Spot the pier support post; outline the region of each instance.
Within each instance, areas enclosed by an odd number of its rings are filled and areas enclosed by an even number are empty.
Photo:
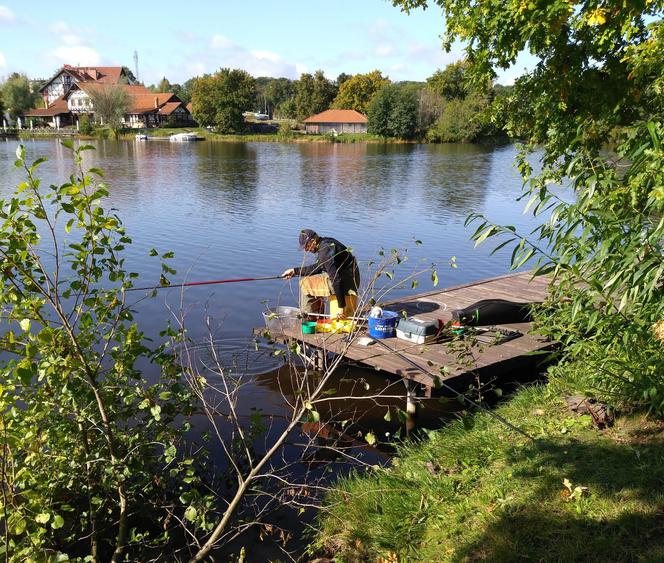
[[[406,389],[406,435],[408,436],[415,427],[417,416],[417,400],[419,385],[415,382],[407,379],[403,379]]]

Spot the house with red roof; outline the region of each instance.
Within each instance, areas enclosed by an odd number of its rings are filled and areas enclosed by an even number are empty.
[[[135,82],[131,76],[126,71],[125,67],[77,67],[69,65],[65,65],[40,87],[40,92],[44,100],[44,107],[48,107],[57,100],[64,97],[73,85],[83,83],[112,84],[132,84]]]
[[[304,120],[305,128],[307,133],[312,133],[323,134],[330,133],[334,134],[349,133],[367,133],[367,117],[360,113],[354,110],[342,109],[329,109]]]
[[[189,109],[176,95],[170,92],[160,93],[152,92],[142,85],[135,83],[122,67],[73,67],[66,65],[39,89],[46,107],[31,110],[25,114],[26,118],[38,119],[55,128],[75,125],[81,116],[86,115],[94,121],[94,107],[90,93],[108,88],[121,88],[127,92],[130,102],[128,113],[124,116],[123,125],[134,128],[155,127],[163,125],[195,125]]]

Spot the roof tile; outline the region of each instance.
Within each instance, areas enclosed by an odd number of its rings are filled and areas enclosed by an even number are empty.
[[[304,120],[304,123],[316,124],[317,123],[367,123],[367,117],[360,113],[354,110],[344,109],[329,109]]]

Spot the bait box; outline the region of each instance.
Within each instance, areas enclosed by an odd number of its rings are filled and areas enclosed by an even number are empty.
[[[439,325],[438,321],[432,320],[424,320],[411,317],[404,319],[400,319],[397,325],[396,330],[397,338],[419,344],[423,344],[435,340],[439,332]]]

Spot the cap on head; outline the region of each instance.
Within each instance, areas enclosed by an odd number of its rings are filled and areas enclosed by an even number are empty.
[[[318,238],[318,236],[316,232],[310,229],[301,229],[299,236],[299,246],[303,250],[309,241],[314,240]]]

